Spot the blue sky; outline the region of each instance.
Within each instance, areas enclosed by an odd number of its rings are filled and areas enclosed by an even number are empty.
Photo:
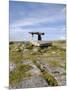
[[[19,41],[28,40],[26,41],[30,40],[30,36],[28,32],[32,31],[35,32],[35,31],[44,32],[45,34],[46,35],[42,36],[42,39],[45,40],[64,40],[65,38],[66,30],[65,26],[66,27],[65,23],[66,21],[65,22],[66,10],[66,6],[63,4],[55,4],[39,3],[31,2],[15,1],[10,1],[9,4],[9,16],[10,32],[10,41]],[[34,40],[37,40],[37,36],[34,36]]]

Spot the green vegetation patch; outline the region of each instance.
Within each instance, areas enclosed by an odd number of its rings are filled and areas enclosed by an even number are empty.
[[[58,86],[58,83],[56,79],[49,73],[47,72],[49,71],[47,71],[42,68],[41,69],[41,65],[35,61],[34,62],[36,65],[41,71],[42,75],[44,78],[48,83],[48,85],[54,86]]]
[[[62,66],[59,61],[53,60],[54,61],[49,61],[49,65],[53,67],[62,67]]]
[[[19,63],[22,58],[22,53],[20,52],[10,52],[9,55],[10,60],[14,62],[15,63]]]
[[[59,55],[62,57],[66,57],[66,52],[65,51],[61,51],[60,53],[59,51]]]
[[[26,47],[26,48],[31,50],[32,48],[33,50],[33,45],[32,44],[28,44]]]
[[[48,85],[54,86],[58,86],[58,83],[56,79],[50,74],[46,71],[41,72],[43,73],[44,80],[45,79],[48,83]]]
[[[18,83],[26,77],[29,77],[30,75],[31,74],[26,72],[31,69],[31,66],[28,65],[18,64],[15,70],[11,71],[9,77],[9,81],[10,85],[16,86]]]

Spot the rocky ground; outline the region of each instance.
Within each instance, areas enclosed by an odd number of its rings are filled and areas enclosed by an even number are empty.
[[[52,46],[46,47],[37,47],[33,46],[28,42],[24,43],[26,42],[10,42],[9,47],[9,57],[10,61],[9,66],[10,69],[9,74],[9,88],[31,88],[40,87],[57,86],[62,86],[66,85],[66,56],[65,41],[56,41],[58,42],[53,42]]]

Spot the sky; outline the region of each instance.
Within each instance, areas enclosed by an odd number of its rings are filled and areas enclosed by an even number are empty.
[[[66,14],[66,5],[64,4],[59,4],[39,3],[31,2],[17,1],[9,1],[9,24],[10,32],[9,30],[10,37],[10,41],[29,41],[31,36],[29,33],[30,32],[43,32],[46,34],[42,36],[42,39],[47,41],[48,40],[65,40],[66,38],[66,18],[65,20],[66,16],[65,18]],[[34,38],[32,39],[37,40],[37,35],[34,35]]]

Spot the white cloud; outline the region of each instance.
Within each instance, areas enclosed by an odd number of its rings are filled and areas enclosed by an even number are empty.
[[[57,13],[55,13],[52,15],[51,16],[46,16],[44,17],[41,15],[41,17],[34,17],[35,16],[27,17],[28,18],[20,19],[15,21],[14,23],[10,23],[10,27],[20,27],[20,26],[35,25],[39,23],[45,23],[46,25],[47,23],[55,23],[55,22],[59,22],[59,21],[65,21],[65,15],[64,15],[65,14],[65,11],[66,9],[64,8],[59,11]],[[47,13],[50,13],[50,12],[46,11]],[[39,13],[38,16],[39,16]],[[52,13],[52,12],[51,12]]]
[[[60,26],[59,24],[59,27],[54,26],[56,27],[51,26],[53,27],[41,27],[43,28],[38,27],[37,29],[35,28],[36,29],[32,28],[28,29],[30,28],[25,29],[27,28],[23,29],[19,27],[23,26],[22,27],[26,26],[24,27],[30,26],[34,26],[40,23],[49,24],[49,25],[53,23],[53,24],[57,22],[57,23],[61,21],[61,22],[65,22],[65,13],[66,9],[65,8],[59,9],[50,9],[50,8],[46,10],[45,9],[39,10],[41,9],[37,10],[39,9],[35,10],[35,12],[31,11],[33,12],[29,13],[29,17],[27,14],[27,19],[25,16],[23,20],[23,18],[15,20],[13,23],[10,23],[10,37],[15,37],[16,38],[17,36],[17,39],[21,39],[20,35],[21,36],[26,37],[27,40],[28,38],[27,32],[28,33],[30,31],[42,31],[49,35],[50,34],[51,35],[55,34],[56,35],[57,34],[58,36],[59,32],[62,36],[64,32],[65,35],[65,25],[61,26],[63,25]],[[21,12],[19,13],[23,15],[25,11],[23,13]],[[65,37],[60,37],[58,38],[62,39]]]

